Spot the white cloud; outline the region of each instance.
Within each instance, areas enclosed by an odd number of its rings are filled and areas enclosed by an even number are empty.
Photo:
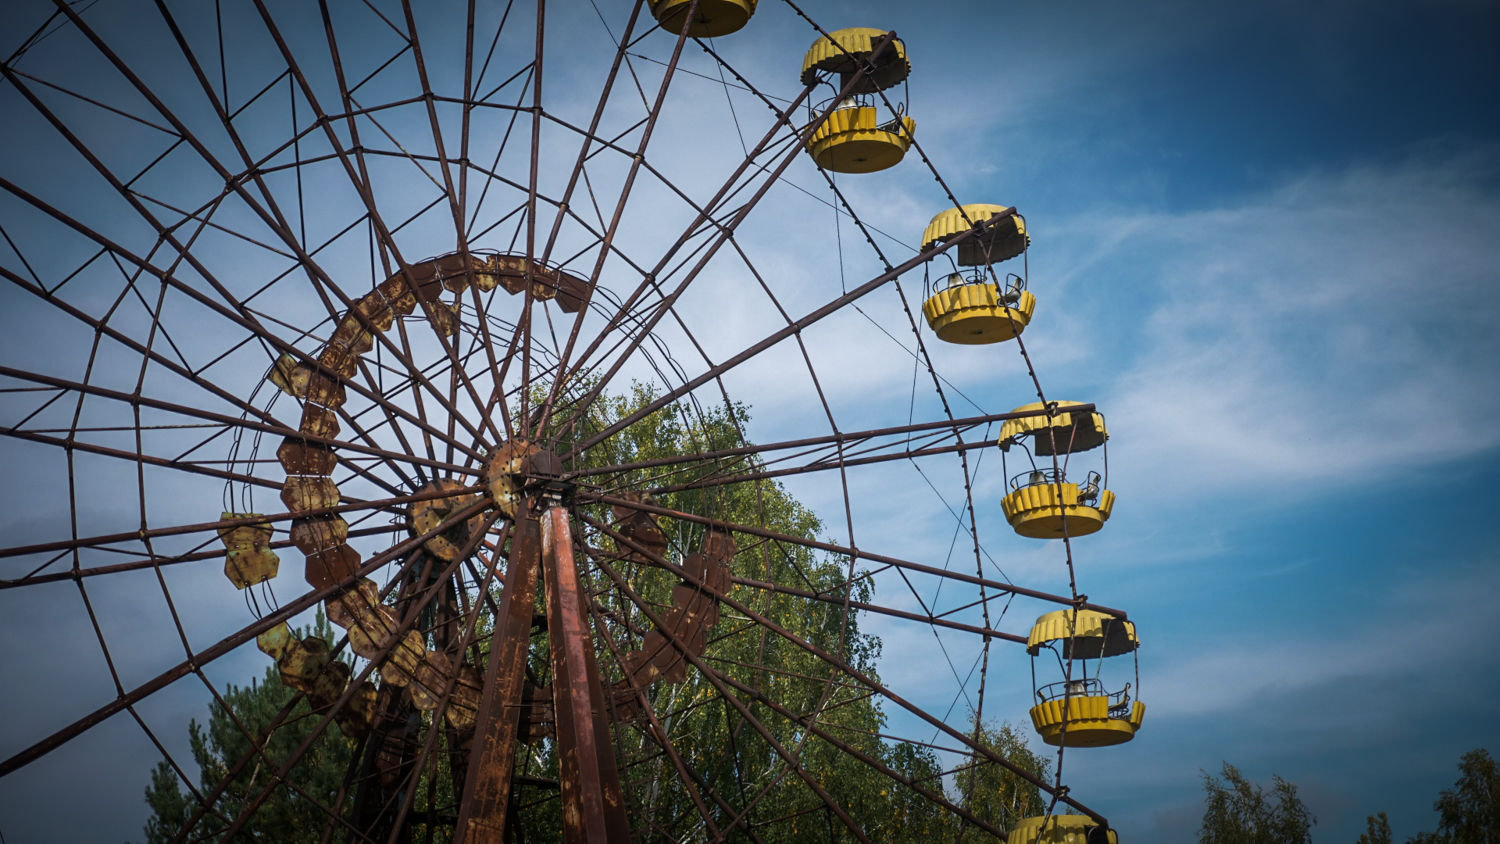
[[[1148,308],[1135,322],[1107,312],[1097,317],[1139,326],[1134,332],[1098,322],[1090,328],[1129,350],[1112,389],[1102,401],[1114,428],[1122,478],[1187,485],[1193,491],[1349,481],[1478,454],[1500,444],[1500,429],[1480,423],[1500,409],[1500,340],[1490,329],[1500,311],[1500,243],[1492,237],[1500,222],[1500,200],[1480,186],[1495,174],[1495,157],[1480,155],[1307,176],[1234,208],[1136,217],[1098,216],[1075,222],[1072,228],[1135,233],[1094,260],[1111,265]]]

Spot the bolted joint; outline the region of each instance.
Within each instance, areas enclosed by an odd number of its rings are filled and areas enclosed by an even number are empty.
[[[528,456],[525,467],[526,489],[536,492],[539,496],[555,503],[561,503],[566,499],[571,499],[575,486],[572,482],[564,480],[561,459],[551,451],[539,450]]]

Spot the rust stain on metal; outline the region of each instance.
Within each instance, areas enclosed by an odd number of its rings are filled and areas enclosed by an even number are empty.
[[[634,562],[647,563],[652,555],[659,556],[666,552],[668,545],[667,537],[653,514],[632,507],[627,504],[613,504],[611,508],[615,528],[644,549],[638,550],[627,546],[623,550],[624,557]],[[626,492],[620,496],[626,501],[650,504],[656,503],[648,493]]]
[[[290,512],[305,513],[327,510],[338,505],[341,498],[340,490],[330,477],[323,476],[289,476],[282,486],[281,499]]]
[[[427,652],[424,637],[417,630],[408,630],[396,641],[380,670],[380,675],[385,682],[393,686],[405,686],[417,679],[418,666]]]
[[[492,453],[486,466],[485,480],[492,499],[500,512],[512,519],[520,519],[523,511],[520,506],[523,486],[525,482],[524,473],[530,460],[540,449],[523,439],[515,439],[502,444]]]
[[[306,442],[299,438],[285,438],[277,451],[278,458],[288,475],[331,475],[337,464],[337,457],[331,448],[319,444]]]
[[[409,532],[414,536],[424,535],[436,529],[453,513],[469,505],[475,500],[473,496],[465,494],[455,494],[447,497],[421,500],[411,506]],[[467,520],[432,536],[424,542],[424,548],[439,559],[450,562],[459,558],[462,550],[479,530],[483,522],[482,514],[476,514]],[[463,490],[464,485],[450,478],[438,479],[417,492],[421,493]]]
[[[547,266],[535,260],[528,260],[524,255],[500,254],[491,257],[486,269],[509,293],[516,294],[523,292],[529,278],[533,297],[542,300],[555,300],[562,310],[574,314],[580,310],[589,288],[588,282],[560,269]]]
[[[310,636],[301,640],[290,643],[278,658],[278,669],[282,683],[305,693],[311,692],[316,679],[330,659],[330,647],[326,641],[316,636]]]
[[[458,668],[456,684],[449,700],[445,716],[453,727],[460,730],[472,729],[475,725],[482,692],[483,681],[479,672],[472,664],[464,663]]]
[[[299,362],[295,356],[288,352],[284,352],[278,358],[272,368],[268,380],[285,393],[295,398],[303,399],[307,396],[308,380],[313,370],[304,363]]]
[[[568,509],[553,505],[543,517],[543,566],[547,587],[548,627],[553,667],[553,689],[566,839],[570,841],[604,842],[629,840],[629,825],[624,813],[618,772],[611,743],[608,714],[595,660],[592,637],[586,621],[585,597],[577,575]]]
[[[509,805],[513,771],[521,721],[526,663],[537,584],[537,570],[540,559],[540,525],[532,518],[521,518],[514,526],[504,592],[495,625],[494,643],[476,716],[475,735],[455,833],[455,842],[486,842],[503,840]],[[524,501],[517,508],[525,514]]]
[[[218,534],[226,548],[225,575],[238,589],[244,589],[275,577],[279,568],[279,556],[268,547],[274,531],[270,523],[258,523],[218,529]],[[226,520],[260,516],[261,514],[223,512],[220,519]]]
[[[290,645],[293,640],[289,625],[284,621],[260,634],[256,638],[258,649],[275,659],[279,659],[281,655]]]

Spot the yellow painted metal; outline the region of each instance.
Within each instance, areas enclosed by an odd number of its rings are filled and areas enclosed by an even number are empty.
[[[997,222],[982,233],[967,240],[957,247],[957,263],[964,266],[978,266],[1000,262],[1020,255],[1030,245],[1024,219],[1014,213],[1007,221]],[[973,225],[1009,211],[1011,207],[991,204],[969,204],[941,212],[932,219],[923,234],[921,247],[924,251],[970,230]]]
[[[324,518],[302,518],[293,520],[290,532],[290,540],[305,554],[311,554],[337,547],[344,544],[347,540],[349,528],[347,523],[342,517],[335,515]]]
[[[278,659],[281,655],[295,640],[288,624],[284,621],[276,626],[268,629],[257,636],[257,647],[274,659]]]
[[[1053,455],[1053,437],[1047,434],[1048,425],[1056,430],[1056,453],[1061,454],[1082,452],[1102,445],[1109,436],[1103,415],[1097,411],[1090,414],[1060,412],[1051,417],[1040,415],[1007,419],[1000,430],[999,445],[1003,450],[1020,437],[1034,435],[1033,450],[1040,455]],[[1042,410],[1045,406],[1038,401],[1015,408],[1013,412],[1018,413]],[[1052,401],[1052,405],[1058,409],[1079,406],[1083,402],[1067,401]]]
[[[1022,819],[1010,832],[1005,844],[1106,844],[1118,844],[1118,838],[1114,830],[1108,830],[1103,837],[1089,837],[1089,832],[1099,828],[1098,822],[1089,817],[1081,815],[1059,814],[1048,817],[1042,816]]]
[[[461,303],[448,303],[435,301],[426,304],[427,314],[430,323],[436,332],[444,336],[452,337],[458,333],[462,325],[461,318]]]
[[[295,398],[306,398],[308,387],[308,382],[313,370],[305,364],[299,362],[291,353],[283,352],[272,367],[268,379],[281,391]]]
[[[378,659],[399,631],[399,619],[393,609],[380,602],[377,588],[371,581],[361,580],[356,588],[328,600],[326,604],[329,620],[347,630],[350,649],[359,656],[369,659]]]
[[[819,167],[826,170],[843,173],[869,173],[889,168],[900,162],[911,145],[916,123],[909,115],[885,124],[878,124],[877,110],[872,105],[836,109],[808,141],[808,149]]]
[[[1031,708],[1030,713],[1034,726],[1045,743],[1054,746],[1062,744],[1068,747],[1097,747],[1117,745],[1131,740],[1142,724],[1146,707],[1140,700],[1133,702],[1127,717],[1112,717],[1109,710],[1109,698],[1106,694],[1068,697],[1066,710],[1063,697],[1049,700]],[[1066,735],[1064,739],[1063,728],[1066,722]]]
[[[486,483],[493,501],[498,509],[509,518],[517,519],[517,508],[521,500],[521,492],[524,480],[522,474],[528,461],[539,452],[539,448],[522,439],[504,442],[490,455],[486,470]]]
[[[365,329],[360,316],[356,312],[362,301],[342,319],[319,358],[319,364],[345,378],[352,377],[357,371],[359,356],[373,348],[374,336],[372,332]],[[384,323],[372,320],[376,328]],[[387,307],[385,315],[393,316]],[[376,297],[373,292],[367,299]]]
[[[379,670],[381,678],[386,682],[396,686],[405,686],[417,679],[418,666],[428,652],[422,634],[416,630],[409,630],[399,638]]]
[[[688,14],[693,0],[650,0],[651,11],[664,30],[680,36],[685,25],[690,37],[701,38],[721,37],[737,31],[746,25],[756,10],[757,0],[698,0],[698,6],[689,25]]]
[[[341,491],[330,477],[310,476],[289,476],[282,486],[281,499],[290,511],[298,514],[323,512],[337,505],[341,498]]]
[[[240,590],[275,577],[279,568],[279,556],[268,546],[274,530],[270,523],[258,523],[218,529],[218,534],[226,548],[225,575]],[[223,520],[257,517],[262,514],[222,512],[221,516]]]
[[[299,429],[301,433],[329,439],[337,439],[341,428],[336,412],[324,407],[313,405],[304,405],[302,422]]]
[[[1020,334],[1029,323],[1035,311],[1036,299],[1030,291],[1022,291],[1019,300],[1013,308],[1001,305],[995,284],[973,283],[952,286],[935,294],[924,303],[923,312],[928,322],[940,339],[957,344],[986,344],[1006,341]]]
[[[1091,610],[1077,610],[1071,608],[1048,613],[1039,617],[1028,638],[1028,652],[1035,656],[1043,645],[1056,641],[1064,641],[1064,658],[1091,658],[1116,656],[1134,651],[1140,644],[1133,622]]]
[[[409,529],[413,536],[423,535],[437,528],[453,513],[471,504],[477,496],[461,494],[454,494],[444,498],[417,501],[412,505]],[[477,514],[464,522],[453,526],[428,538],[424,543],[426,550],[442,560],[451,561],[458,559],[464,547],[481,527],[483,522],[482,517]],[[463,489],[463,483],[444,477],[422,488],[419,492],[454,492]]]
[[[1049,483],[1023,487],[1008,494],[1002,501],[1002,509],[1009,523],[1019,535],[1039,539],[1062,538],[1065,518],[1068,537],[1079,537],[1097,532],[1110,517],[1116,495],[1110,490],[1102,490],[1096,506],[1080,504],[1078,500],[1079,489],[1077,483],[1063,482],[1059,498],[1057,484]]]
[[[472,729],[476,721],[483,685],[483,679],[478,670],[472,664],[464,663],[459,665],[456,675],[457,679],[445,713],[449,722],[458,729]]]
[[[329,643],[318,636],[309,636],[299,641],[293,640],[278,657],[278,667],[281,679],[284,684],[303,692],[311,692],[318,677],[331,659],[331,649]]]
[[[335,714],[336,722],[345,735],[352,737],[361,737],[368,733],[374,721],[377,698],[377,690],[374,684],[368,680],[353,688],[349,701]]]
[[[805,56],[801,77],[802,84],[810,86],[818,83],[820,71],[848,75],[857,72],[859,63],[869,57],[875,48],[888,34],[887,30],[865,27],[854,27],[835,31],[815,41]],[[909,75],[911,68],[904,44],[899,37],[892,41],[895,50],[885,49],[875,63],[875,69],[858,83],[851,93],[868,93],[889,88],[905,80]]]
[[[444,653],[428,650],[413,666],[407,688],[407,692],[415,707],[421,711],[432,712],[441,704],[448,678],[455,673],[452,663]]]

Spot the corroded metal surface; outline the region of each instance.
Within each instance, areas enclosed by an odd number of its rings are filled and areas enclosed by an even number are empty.
[[[529,279],[531,295],[541,300],[555,300],[563,312],[574,313],[579,311],[588,288],[588,283],[564,270],[547,266],[535,260],[528,261],[525,256],[512,254],[492,255],[485,269],[509,292],[515,294],[526,290]]]
[[[230,781],[254,784],[232,817],[214,818],[225,839],[247,834],[246,825],[272,794],[288,793],[328,815],[324,840],[413,840],[416,828],[440,840],[461,814],[459,835],[482,841],[504,822],[513,783],[567,791],[573,837],[619,837],[629,831],[608,818],[602,827],[587,807],[598,783],[606,807],[613,799],[608,712],[616,726],[656,743],[695,802],[672,829],[637,829],[645,837],[691,837],[700,823],[710,836],[757,838],[752,816],[761,795],[705,785],[701,763],[674,751],[670,712],[654,713],[645,685],[697,675],[719,696],[734,727],[759,731],[777,752],[779,775],[804,780],[828,814],[863,838],[863,831],[800,762],[801,747],[779,743],[748,701],[942,807],[974,820],[818,726],[820,710],[796,711],[712,668],[708,643],[722,612],[792,642],[786,631],[734,601],[731,590],[753,589],[815,607],[841,605],[846,625],[857,610],[1003,639],[1007,634],[933,614],[849,600],[849,582],[826,591],[732,577],[737,547],[731,536],[878,562],[882,557],[796,537],[772,537],[764,525],[714,522],[714,511],[680,515],[657,505],[674,492],[951,453],[962,460],[968,447],[960,421],[884,429],[902,449],[871,450],[856,436],[835,431],[805,456],[766,461],[770,446],[658,457],[712,469],[700,477],[686,472],[649,489],[625,466],[591,466],[597,484],[581,482],[575,498],[562,467],[577,471],[574,458],[951,247],[961,259],[1000,230],[960,231],[941,248],[900,263],[880,258],[887,271],[705,368],[666,376],[665,392],[637,412],[588,426],[602,389],[677,317],[675,303],[721,248],[739,251],[734,232],[796,156],[771,164],[788,132],[807,138],[831,120],[827,110],[799,129],[793,116],[809,94],[772,105],[776,123],[754,144],[745,144],[744,164],[689,208],[678,241],[661,253],[659,265],[631,256],[615,239],[636,173],[651,168],[645,150],[683,46],[680,40],[638,132],[608,137],[598,133],[609,97],[601,98],[593,124],[571,127],[583,138],[566,191],[549,194],[540,167],[540,127],[550,115],[540,97],[544,3],[537,6],[532,102],[515,113],[534,124],[526,197],[504,253],[475,247],[506,242],[481,193],[527,169],[520,158],[490,170],[471,152],[468,117],[477,105],[465,80],[463,102],[436,97],[422,55],[412,7],[385,22],[406,33],[393,61],[410,50],[418,85],[408,106],[465,114],[460,149],[435,128],[418,145],[386,150],[369,123],[392,105],[356,102],[339,79],[342,102],[332,106],[313,90],[276,25],[279,15],[257,6],[285,62],[299,129],[284,153],[236,162],[240,140],[252,139],[241,154],[260,156],[274,135],[238,137],[248,121],[260,120],[264,103],[226,94],[189,112],[129,72],[118,81],[150,107],[149,124],[171,125],[168,134],[212,169],[208,184],[223,186],[220,205],[162,218],[152,195],[164,179],[154,163],[134,179],[112,172],[86,141],[62,133],[148,238],[156,238],[145,255],[103,233],[131,226],[92,226],[8,181],[3,185],[19,208],[42,215],[98,248],[142,292],[159,282],[163,296],[146,307],[150,333],[57,289],[72,278],[44,266],[16,268],[9,279],[106,341],[91,351],[82,381],[0,367],[31,390],[69,397],[62,404],[114,403],[135,410],[134,444],[78,419],[59,429],[48,413],[6,432],[47,448],[125,462],[137,470],[140,526],[124,533],[0,549],[0,556],[51,555],[0,579],[0,589],[72,580],[83,593],[113,576],[224,558],[226,574],[241,588],[275,575],[276,550],[304,556],[306,585],[294,583],[297,594],[252,611],[259,617],[138,684],[119,688],[101,705],[0,763],[9,774],[253,640],[298,694],[274,725],[309,717],[310,735],[284,763],[267,759],[256,740],[241,758],[226,760],[224,782],[205,789],[188,827],[220,813]],[[279,514],[225,514],[216,522],[162,525],[148,486],[158,471],[255,488],[287,511]],[[453,211],[455,252],[424,260],[402,252],[430,231],[431,219],[384,217],[401,204],[391,202],[382,169],[390,160],[418,165],[438,189],[432,217]],[[300,791],[294,771],[324,729],[362,737],[359,762],[331,806]],[[548,546],[548,613],[534,617],[539,558],[537,524],[526,517],[523,494],[568,493],[568,506],[549,513],[554,541],[569,521],[612,512],[588,539],[605,537],[603,549],[565,539]],[[343,166],[357,195],[355,218],[317,220],[302,205],[302,176],[310,155],[331,172]],[[829,60],[846,77],[881,76],[903,49],[877,30],[863,45],[830,42]],[[516,771],[518,743],[554,735],[570,759],[562,784]],[[1008,587],[984,577],[890,562],[902,570],[986,591],[1091,607],[1075,589],[1070,597]],[[189,308],[238,334],[202,359],[170,317]],[[333,623],[347,632],[347,654],[336,653],[321,638],[296,638],[285,621],[324,604]],[[91,28],[82,7],[60,3],[54,23],[88,38],[118,70],[138,60],[109,50],[114,36]],[[609,198],[585,177],[584,164],[604,152],[621,155],[627,175],[611,217]],[[136,367],[95,366],[98,347],[127,350],[152,376],[118,391],[108,386],[108,372]],[[290,268],[285,276],[265,277],[217,251],[221,234]],[[38,94],[37,76],[6,69],[19,97],[64,131],[72,118]],[[614,602],[606,605],[597,590],[622,560],[632,579],[653,585],[649,604],[617,582]],[[525,678],[527,652],[544,630],[553,643],[554,671]],[[420,793],[450,773],[456,781],[495,784],[453,796],[454,805]],[[208,95],[216,74],[200,64],[198,45],[182,44],[188,92],[197,78]],[[346,245],[334,241],[370,239],[370,268],[329,260]],[[162,373],[204,392],[172,401],[151,393]],[[294,401],[269,406],[249,385],[271,364],[266,380]],[[222,463],[205,457],[216,440],[257,442]],[[841,673],[841,681],[886,694],[820,650],[815,656]],[[235,144],[204,144],[196,120],[207,118],[216,141],[224,129]],[[255,372],[232,383],[221,374],[254,359]],[[612,290],[596,281],[627,266],[625,286]],[[714,524],[696,550],[672,542]],[[506,580],[498,600],[511,609],[480,608],[495,597],[489,577]],[[880,86],[845,77],[840,96]],[[492,307],[512,293],[520,318]],[[598,377],[578,402],[570,392],[583,378]],[[576,241],[598,246],[593,268],[585,251],[571,253]],[[223,509],[257,510],[246,495]],[[474,43],[448,53],[475,60]],[[513,523],[485,538],[500,514]],[[329,59],[340,22],[328,24]],[[532,459],[562,452],[547,468]],[[551,349],[540,336],[543,324],[554,334]],[[297,185],[296,203],[278,180]],[[468,191],[467,182],[485,178],[485,188]],[[184,839],[201,838],[204,830],[184,829]],[[497,740],[511,761],[495,759]],[[763,274],[741,253],[750,275]]]
[[[574,558],[569,511],[556,505],[544,513],[542,526],[543,562],[546,585],[558,750],[560,760],[564,835],[571,842],[615,842],[629,840],[629,829],[610,736],[608,714],[595,660],[593,638],[586,620],[585,594],[580,585]]]
[[[275,577],[279,568],[279,556],[269,548],[274,531],[271,523],[253,523],[218,529],[219,536],[226,548],[225,575],[238,589],[244,589]],[[235,521],[257,517],[262,514],[224,512],[220,518],[225,521]]]
[[[439,530],[444,522],[455,512],[462,509],[475,500],[474,496],[462,493],[463,485],[452,479],[445,478],[432,482],[418,492],[450,492],[450,496],[417,501],[412,505],[410,531],[413,536],[435,534],[424,540],[424,548],[439,559],[453,561],[459,558],[463,549],[478,532],[483,518],[477,514],[455,525]]]
[[[519,508],[522,497],[522,488],[525,483],[525,472],[529,459],[539,451],[538,447],[522,439],[516,439],[502,444],[494,450],[487,461],[485,475],[488,491],[497,509],[512,520],[521,517]]]
[[[507,819],[519,731],[522,726],[526,659],[529,648],[541,550],[540,525],[533,518],[523,518],[515,524],[503,596],[495,623],[495,635],[476,718],[475,736],[455,834],[456,842],[502,841]]]

